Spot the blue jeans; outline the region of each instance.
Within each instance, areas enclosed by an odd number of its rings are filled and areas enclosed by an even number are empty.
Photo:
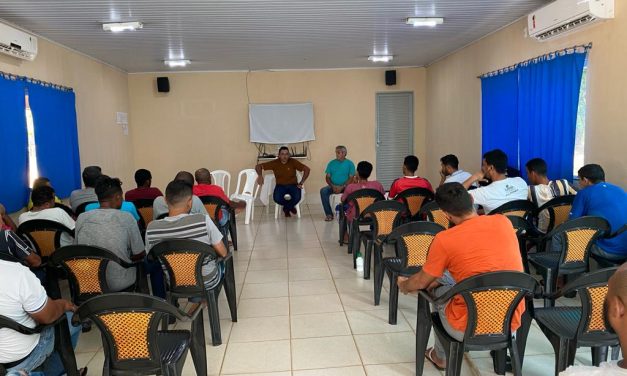
[[[276,185],[274,190],[273,197],[274,201],[283,207],[284,211],[288,211],[293,209],[300,201],[301,197],[301,189],[298,188],[297,185]],[[291,198],[289,201],[284,199],[285,194],[290,194]]]
[[[321,200],[326,217],[327,216],[332,216],[333,214],[333,208],[332,210],[330,201],[331,197],[334,193],[332,187],[328,185],[320,189],[320,194]]]
[[[152,295],[165,299],[166,297],[165,284],[163,274],[163,270],[161,265],[159,261],[156,261],[145,259],[144,262],[145,273],[150,275],[150,280],[152,291]]]
[[[19,364],[7,370],[7,376],[20,376],[22,371],[32,376],[58,376],[66,373],[60,357],[56,352],[53,353],[55,340],[54,335],[54,327],[48,327],[41,332],[39,341],[36,346],[26,358]],[[71,338],[72,346],[75,349],[82,326],[72,326],[71,321],[72,313],[67,311],[66,316],[68,321]],[[36,369],[41,366],[41,371],[32,372]]]

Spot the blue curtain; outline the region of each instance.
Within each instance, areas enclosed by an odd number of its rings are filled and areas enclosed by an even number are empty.
[[[75,94],[71,91],[66,91],[29,82],[28,87],[29,102],[33,115],[35,130],[35,140],[37,148],[37,155],[39,174],[50,179],[55,189],[57,196],[64,198],[69,197],[72,190],[80,188],[81,183],[76,114],[75,105]]]
[[[2,140],[2,162],[0,162],[0,201],[6,208],[8,212],[16,212],[26,205],[29,196],[28,183],[28,147],[25,112],[25,97],[24,82],[19,80],[11,80],[0,77],[0,120],[0,140]]]
[[[509,157],[509,165],[519,169],[518,162],[518,71],[516,69],[499,75],[481,78],[482,98],[482,153],[498,148],[504,151]]]
[[[577,115],[582,74],[585,63],[587,52],[568,53],[551,59],[546,58],[519,67],[518,104],[518,134],[520,153],[520,160],[522,165],[532,158],[540,157],[546,161],[549,169],[548,173],[549,179],[564,179],[573,180],[573,165]],[[526,177],[526,172],[523,167],[523,176]]]

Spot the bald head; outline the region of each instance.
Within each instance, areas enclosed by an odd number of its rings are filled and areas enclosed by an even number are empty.
[[[178,172],[174,179],[175,180],[182,181],[189,185],[190,187],[194,185],[194,176],[189,172],[185,171],[181,171],[179,172]]]
[[[627,263],[624,263],[612,276],[609,280],[608,285],[608,291],[605,302],[606,315],[606,319],[614,331],[618,334],[620,342],[624,352],[627,339]]]
[[[211,175],[209,170],[205,168],[201,168],[195,171],[195,179],[198,184],[211,184]]]

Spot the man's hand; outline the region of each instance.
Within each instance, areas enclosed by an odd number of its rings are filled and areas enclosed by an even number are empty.
[[[259,175],[257,179],[257,184],[259,185],[263,185],[264,183],[264,179],[262,175]]]
[[[72,312],[76,312],[76,311],[78,307],[71,302],[67,300],[63,300],[63,308],[65,312],[71,311]]]
[[[398,278],[397,276],[397,283],[399,290],[404,294],[406,294],[410,291],[407,290],[406,282],[408,279],[408,278],[403,276],[399,276]]]
[[[297,186],[297,188],[302,190],[303,188],[303,184],[302,183],[298,183]]]
[[[333,185],[332,188],[334,194],[338,194],[341,193],[342,189],[342,187],[341,186],[337,186]]]
[[[479,181],[484,179],[485,175],[482,171],[477,172],[475,173],[470,177],[475,181]]]

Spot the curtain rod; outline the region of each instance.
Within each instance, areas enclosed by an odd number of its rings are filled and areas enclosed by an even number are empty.
[[[484,78],[493,76],[509,72],[519,67],[519,66],[523,66],[540,61],[546,59],[552,59],[558,55],[562,55],[576,52],[579,50],[583,50],[582,52],[589,51],[592,47],[592,42],[584,45],[577,45],[570,47],[558,50],[528,59],[509,66],[486,73],[477,76],[477,78]]]
[[[73,88],[41,80],[25,76],[18,75],[4,72],[0,70],[0,76],[6,79],[11,80],[18,80],[41,85],[45,87],[52,87],[52,88],[64,91],[73,91]]]

